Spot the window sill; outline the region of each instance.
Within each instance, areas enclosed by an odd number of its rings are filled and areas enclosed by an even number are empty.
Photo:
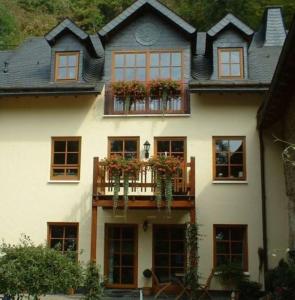
[[[190,114],[120,114],[106,115],[106,114],[102,117],[107,118],[120,118],[139,117],[189,117],[192,115]]]
[[[250,276],[250,273],[248,271],[244,271],[243,274],[246,276]],[[220,275],[222,273],[218,271],[215,271],[214,274],[216,276]]]
[[[58,183],[56,184],[64,183],[69,183],[76,184],[80,183],[80,180],[48,180],[48,182],[46,183],[53,184]]]
[[[215,184],[248,184],[248,181],[246,180],[226,180],[228,181],[224,180],[213,180],[212,183]]]

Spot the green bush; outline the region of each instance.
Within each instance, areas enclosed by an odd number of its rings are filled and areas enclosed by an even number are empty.
[[[259,299],[262,295],[261,288],[261,284],[256,282],[247,280],[243,280],[238,284],[238,288],[240,297],[239,300],[254,300]]]
[[[86,270],[85,271],[85,278],[84,282],[85,298],[87,300],[98,300],[102,299],[103,291],[103,281],[102,276],[100,273],[99,267],[93,262],[90,262],[87,266]]]
[[[266,275],[266,288],[273,296],[275,300],[286,300],[295,299],[295,263],[291,261],[287,261],[281,260],[276,268],[269,271]]]
[[[0,292],[13,298],[26,294],[33,296],[35,300],[41,295],[59,292],[65,292],[70,288],[77,288],[81,282],[82,276],[82,271],[80,265],[69,256],[61,254],[60,252],[42,245],[36,246],[32,243],[28,237],[23,237],[18,245],[11,245],[3,243],[0,246]]]
[[[242,268],[239,264],[231,263],[229,264],[225,264],[221,265],[216,268],[217,275],[216,275],[219,280],[222,284],[226,286],[238,288],[238,287],[241,282],[246,280],[246,276],[245,276]]]

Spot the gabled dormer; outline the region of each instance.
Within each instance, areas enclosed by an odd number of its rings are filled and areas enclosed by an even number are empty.
[[[89,35],[85,32],[69,19],[65,19],[44,36],[51,48],[51,81],[57,83],[89,82],[94,81],[101,75],[102,71],[104,56],[104,50],[98,35]]]
[[[212,45],[213,67],[213,71],[211,77],[212,80],[239,80],[248,79],[248,49],[251,38],[254,33],[254,31],[240,20],[233,15],[229,13],[221,20],[210,29],[207,33],[211,41]]]

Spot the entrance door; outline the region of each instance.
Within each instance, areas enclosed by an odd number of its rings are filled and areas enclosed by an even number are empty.
[[[153,230],[153,268],[158,278],[162,281],[168,280],[176,274],[174,273],[184,273],[185,269],[186,258],[185,245],[185,225],[154,225]]]
[[[107,287],[116,288],[137,288],[137,225],[130,225],[106,224],[105,266],[105,273],[107,277]]]

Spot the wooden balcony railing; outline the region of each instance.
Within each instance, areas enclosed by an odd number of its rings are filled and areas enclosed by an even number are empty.
[[[138,176],[130,180],[128,194],[129,202],[128,206],[131,208],[156,208],[155,194],[156,188],[156,180],[155,175],[148,163],[142,165]],[[172,208],[190,208],[194,206],[195,192],[195,161],[194,157],[191,157],[190,162],[187,162],[178,176],[173,178],[173,199]],[[114,184],[113,179],[109,174],[105,166],[101,164],[98,157],[94,157],[93,176],[93,201],[95,205],[107,208],[111,208],[113,204],[112,197],[113,199],[113,188]],[[119,207],[124,206],[123,201],[123,179],[120,180]],[[163,197],[163,206],[165,206],[165,198]]]
[[[159,97],[151,96],[149,93],[149,84],[147,84],[147,97],[143,100],[136,100],[132,102],[129,108],[126,108],[126,102],[121,98],[114,96],[111,85],[106,85],[105,94],[105,115],[143,114],[184,114],[189,113],[189,94],[187,89],[187,85],[181,83],[181,87],[179,91],[173,94],[168,95],[167,100],[164,100]]]

